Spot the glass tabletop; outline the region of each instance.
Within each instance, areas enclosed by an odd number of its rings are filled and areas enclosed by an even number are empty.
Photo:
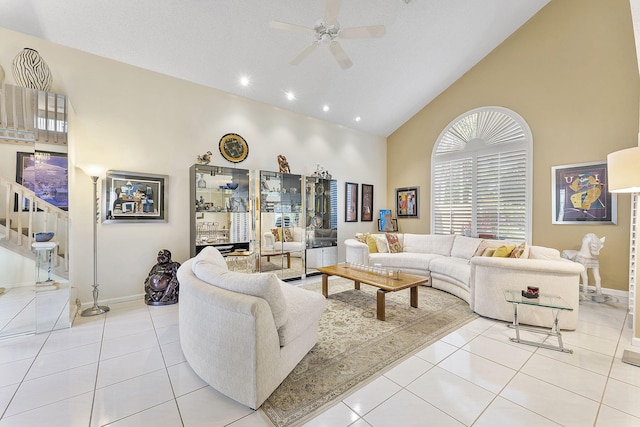
[[[507,302],[516,303],[534,306],[548,307],[553,309],[568,310],[572,311],[573,309],[561,296],[540,293],[538,298],[527,298],[523,296],[520,289],[503,289],[504,296]]]

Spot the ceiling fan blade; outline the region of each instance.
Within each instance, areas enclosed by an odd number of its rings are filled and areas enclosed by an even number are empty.
[[[292,65],[297,65],[309,55],[318,47],[318,43],[314,41],[313,43],[306,48],[290,61],[291,66]]]
[[[342,69],[346,69],[350,68],[353,64],[352,62],[344,50],[338,42],[335,41],[330,44],[329,48],[331,52]]]
[[[298,25],[283,22],[275,21],[270,21],[269,25],[271,28],[276,29],[289,31],[302,33],[309,34],[316,34],[314,29]]]
[[[324,19],[325,27],[329,27],[337,23],[337,17],[341,7],[341,0],[326,0],[326,7]]]
[[[339,37],[344,39],[365,38],[373,38],[382,37],[386,31],[384,25],[376,25],[374,26],[356,27],[343,29],[339,33]]]

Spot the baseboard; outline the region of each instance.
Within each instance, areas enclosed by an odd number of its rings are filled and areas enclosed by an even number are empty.
[[[98,300],[98,305],[107,305],[120,303],[132,301],[144,300],[144,294],[140,294],[136,295],[132,295],[124,297],[107,299],[102,299]],[[88,302],[82,302],[82,309],[88,308],[94,305],[92,300]]]
[[[609,295],[618,298],[622,302],[628,303],[629,294],[628,291],[614,289],[602,287],[601,289],[603,294]],[[596,291],[596,286],[587,286],[587,291],[591,293]]]

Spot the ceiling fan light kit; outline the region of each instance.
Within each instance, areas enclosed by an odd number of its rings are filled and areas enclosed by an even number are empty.
[[[337,39],[379,38],[385,34],[385,27],[381,25],[368,26],[348,28],[341,30],[337,18],[341,5],[341,0],[327,0],[325,14],[324,18],[317,21],[313,28],[276,21],[270,21],[270,28],[313,35],[312,43],[291,60],[289,64],[297,65],[308,56],[320,45],[328,45],[330,51],[342,69],[349,69],[353,64],[347,54],[339,43]]]

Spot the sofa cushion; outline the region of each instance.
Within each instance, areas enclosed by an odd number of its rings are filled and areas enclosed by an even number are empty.
[[[479,246],[482,242],[482,239],[476,238],[457,235],[455,238],[451,252],[451,256],[454,257],[461,258],[469,260],[476,252]]]
[[[529,259],[549,259],[553,260],[560,259],[560,253],[557,249],[553,248],[544,247],[538,246],[531,246],[529,250]]]
[[[507,246],[508,245],[502,245],[496,249],[492,256],[495,257],[499,257],[506,258],[510,257],[511,254],[515,248],[515,245],[511,245]]]
[[[452,235],[417,234],[411,234],[405,233],[404,236],[403,248],[404,252],[438,254],[436,255],[450,256],[454,240],[456,236]]]
[[[386,241],[387,239],[388,248],[390,253],[398,253],[403,251],[401,243],[399,241],[398,237],[394,234],[389,233],[385,233]]]
[[[430,262],[429,266],[432,273],[436,273],[450,277],[464,283],[468,288],[470,285],[470,280],[471,268],[469,260],[452,257],[441,257],[434,259]]]
[[[514,249],[510,256],[512,258],[525,258],[525,259],[529,257],[529,246],[524,242],[521,243],[521,244]]]
[[[206,246],[208,247],[203,248],[199,254],[194,258],[194,262],[192,264],[192,272],[195,274],[197,266],[206,264],[210,265],[214,268],[224,271],[228,271],[228,266],[225,259],[219,251],[215,247],[211,246]]]
[[[304,333],[308,333],[310,327],[320,316],[324,311],[326,304],[325,298],[319,293],[303,289],[286,283],[282,283],[281,289],[287,305],[288,319],[278,330],[280,345],[284,346],[290,343]]]
[[[377,245],[375,237],[369,234],[365,234],[365,243],[367,244],[369,251],[369,253],[376,253],[378,252]]]
[[[276,328],[280,328],[287,320],[287,307],[284,296],[282,292],[279,278],[273,273],[266,273],[248,274],[230,271],[224,271],[210,263],[202,263],[195,265],[194,262],[193,272],[199,279],[214,286],[234,292],[259,297],[265,300],[270,306]]]
[[[427,271],[429,268],[431,260],[442,257],[442,255],[403,252],[401,253],[382,253],[370,254],[369,259],[370,265],[377,263],[381,263],[384,268],[401,269],[407,268],[414,269],[423,270]]]

